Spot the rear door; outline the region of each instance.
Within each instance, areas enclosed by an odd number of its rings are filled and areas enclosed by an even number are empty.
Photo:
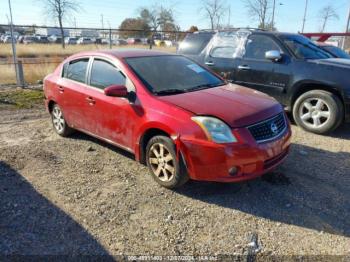
[[[135,91],[133,85],[123,72],[111,61],[101,58],[95,58],[92,61],[88,81],[89,85],[86,91],[86,102],[85,113],[88,124],[88,131],[95,135],[110,141],[130,151],[132,147],[132,136],[135,125],[135,121],[134,120],[137,116],[128,99],[116,97],[109,97],[104,94],[104,89],[112,85],[123,85],[127,87],[129,91]]]
[[[230,81],[234,81],[234,78],[239,61],[240,60],[235,57],[239,56],[240,48],[241,43],[245,41],[245,38],[238,37],[237,32],[221,32],[216,35],[211,42],[208,48],[204,63],[210,68],[226,79]]]
[[[85,128],[84,115],[85,97],[85,93],[87,77],[87,72],[89,61],[89,57],[85,57],[77,59],[67,62],[63,67],[62,76],[59,80],[57,84],[58,94],[57,102],[62,109],[65,118],[69,125],[74,128],[83,129]]]
[[[279,45],[271,36],[262,34],[253,34],[248,37],[245,49],[245,52],[237,67],[235,78],[236,83],[264,92],[272,96],[276,96],[280,92],[280,88],[276,82],[276,78],[274,70],[275,68],[275,63],[265,58],[266,52],[274,50],[279,50],[282,54],[282,50]]]

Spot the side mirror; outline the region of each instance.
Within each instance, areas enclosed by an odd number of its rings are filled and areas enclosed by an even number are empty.
[[[117,97],[122,97],[127,98],[128,96],[128,92],[127,88],[123,85],[113,85],[104,89],[104,93],[106,96]]]
[[[270,61],[276,62],[280,61],[282,59],[282,55],[280,51],[276,50],[272,50],[270,51],[269,51],[265,53],[265,58],[268,60],[272,60]]]

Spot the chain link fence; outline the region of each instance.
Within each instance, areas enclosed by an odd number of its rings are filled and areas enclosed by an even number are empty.
[[[10,33],[10,29],[8,25],[0,25],[3,31],[0,35],[0,85],[16,85],[16,76],[15,65],[20,69],[22,85],[28,85],[40,83],[45,76],[53,71],[59,63],[69,56],[80,51],[123,48],[137,48],[162,50],[168,52],[175,52],[179,43],[185,36],[188,32],[174,31],[149,31],[129,29],[95,28],[63,28],[63,31],[65,48],[62,47],[62,32],[60,28],[44,26],[14,25],[14,42],[16,43],[17,57],[18,65],[14,63],[11,44],[12,40]]]

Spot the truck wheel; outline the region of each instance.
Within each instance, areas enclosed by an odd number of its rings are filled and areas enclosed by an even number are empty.
[[[296,101],[293,108],[293,116],[296,123],[305,130],[311,132],[318,134],[325,134],[330,132],[334,130],[343,122],[344,116],[344,110],[342,102],[335,94],[326,91],[320,90],[312,90],[301,95]]]
[[[175,148],[174,144],[170,138],[163,136],[154,136],[148,143],[146,149],[146,159],[147,165],[154,180],[162,186],[171,189],[179,187],[186,183],[189,179],[187,172],[182,166],[182,160],[178,161],[176,155]]]

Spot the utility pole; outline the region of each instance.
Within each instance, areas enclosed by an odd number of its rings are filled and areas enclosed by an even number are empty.
[[[350,20],[350,6],[349,8],[347,22],[346,26],[345,33],[348,33],[349,32]],[[344,51],[346,42],[347,37],[345,36],[343,39],[342,48]]]
[[[109,48],[112,49],[112,31],[111,26],[109,20],[106,22],[108,22],[109,28]]]
[[[304,33],[305,26],[307,13],[308,5],[308,0],[304,0],[306,1],[305,4],[305,9],[304,14],[302,27],[302,31],[300,32]]]
[[[272,18],[271,27],[271,31],[273,31],[274,25],[275,15],[276,1],[277,0],[274,0],[273,3],[273,11]]]
[[[77,27],[76,16],[75,18],[74,16],[74,24],[75,30]]]
[[[11,0],[8,0],[9,11],[10,15],[10,24],[11,40],[13,57],[13,61],[15,69],[16,77],[16,81],[18,86],[22,86],[23,84],[20,78],[18,64],[17,59],[15,38],[14,34],[13,25],[13,20],[11,4]]]
[[[227,27],[229,28],[231,25],[231,7],[230,5],[228,12],[228,23]]]
[[[101,21],[102,29],[104,29],[104,17],[102,13],[101,15]]]

